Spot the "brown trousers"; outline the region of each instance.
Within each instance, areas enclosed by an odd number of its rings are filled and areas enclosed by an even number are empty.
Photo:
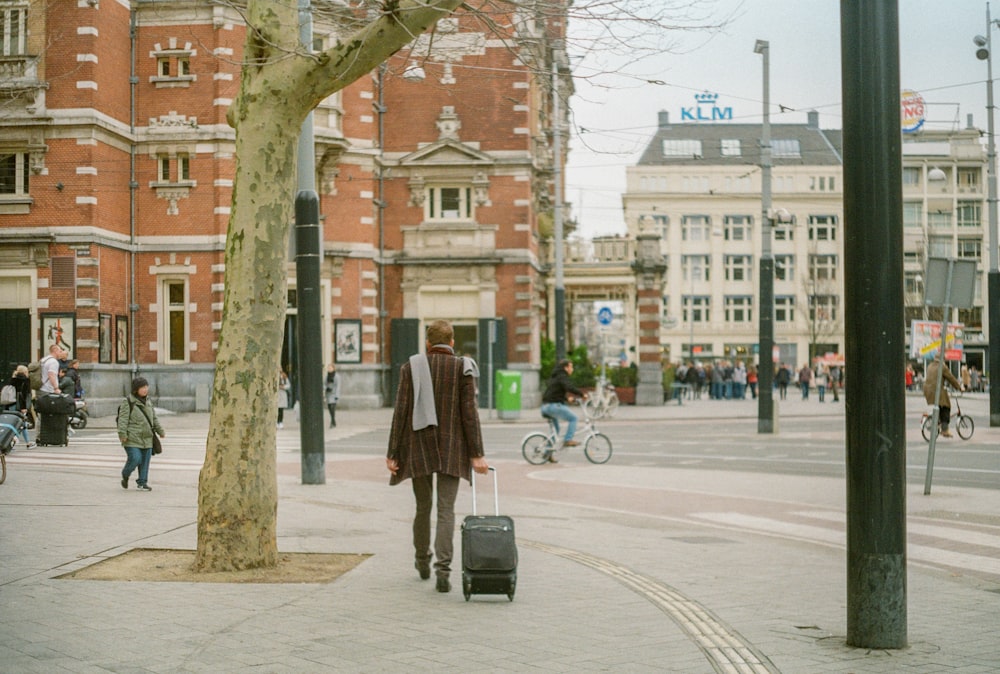
[[[434,568],[437,576],[449,577],[453,557],[454,545],[455,515],[454,510],[460,479],[449,475],[437,473],[411,480],[416,502],[416,511],[413,523],[413,542],[417,562],[429,562],[431,558],[431,531],[430,524],[431,510],[434,503],[434,476],[437,476],[437,493],[436,506],[437,512],[436,533],[434,543]]]

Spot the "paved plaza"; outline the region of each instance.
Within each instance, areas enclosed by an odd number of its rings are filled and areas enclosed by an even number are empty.
[[[391,410],[339,411],[340,427],[327,432],[327,484],[301,485],[294,413],[278,433],[279,547],[282,552],[370,553],[371,557],[333,583],[276,585],[64,580],[57,577],[135,548],[194,549],[196,541],[197,481],[209,419],[205,414],[165,416],[166,450],[151,466],[149,494],[119,487],[122,453],[108,419],[97,419],[65,448],[16,451],[8,460],[8,476],[0,497],[0,672],[27,672],[558,672],[977,673],[1000,672],[1000,491],[940,486],[927,498],[915,483],[907,488],[912,563],[908,567],[908,648],[888,652],[846,646],[846,565],[843,544],[843,478],[749,475],[734,471],[653,468],[617,463],[591,467],[578,455],[555,466],[529,466],[513,451],[494,451],[503,511],[515,518],[520,556],[516,597],[478,596],[466,603],[459,588],[442,595],[413,571],[409,529],[413,497],[408,485],[391,489],[371,431],[388,431]],[[757,412],[753,403],[693,401],[654,408],[623,407],[610,427],[620,436],[633,424],[704,419],[702,441]],[[813,417],[844,415],[842,406],[790,400],[781,404],[782,432]],[[946,552],[983,570],[970,574],[936,564],[932,536],[947,536],[953,523],[969,533]],[[527,432],[537,425],[537,410],[523,410],[519,422],[484,418],[487,436],[512,423]],[[784,507],[795,515],[781,532],[764,533],[753,524]],[[984,422],[975,431],[1000,449],[1000,432]],[[669,505],[685,502],[702,520],[673,515]],[[458,519],[471,511],[467,484],[458,501]],[[738,499],[756,499],[754,514],[738,507]],[[728,511],[719,511],[723,497],[732,501]]]

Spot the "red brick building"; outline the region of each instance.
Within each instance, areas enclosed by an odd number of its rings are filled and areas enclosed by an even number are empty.
[[[136,371],[150,379],[158,405],[178,410],[205,409],[212,376],[225,280],[224,245],[232,195],[234,132],[226,123],[226,109],[237,94],[245,27],[234,8],[206,1],[28,0],[2,3],[0,143],[0,365],[36,360],[51,341],[60,338],[80,360],[88,398],[98,414],[113,408]],[[343,404],[376,407],[391,397],[392,364],[420,347],[423,323],[443,317],[456,323],[458,348],[486,363],[523,371],[526,395],[536,392],[540,340],[544,327],[547,270],[539,254],[540,226],[553,206],[552,101],[553,61],[561,66],[560,97],[568,100],[571,84],[558,48],[564,27],[558,19],[520,15],[490,16],[490,24],[467,14],[439,21],[433,41],[423,36],[390,63],[327,99],[314,113],[316,174],[324,227],[322,283],[325,364],[336,361],[343,376]],[[289,261],[289,307],[283,363],[295,375],[295,264]],[[316,19],[315,46],[330,47],[336,30]],[[489,320],[496,320],[491,354]]]

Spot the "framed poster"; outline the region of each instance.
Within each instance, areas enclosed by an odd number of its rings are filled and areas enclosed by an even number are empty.
[[[361,363],[361,320],[351,319],[334,319],[335,363]]]
[[[127,363],[129,347],[128,340],[128,320],[126,316],[119,315],[115,317],[116,333],[115,345],[116,363]]]
[[[100,313],[99,316],[99,344],[98,361],[101,363],[111,363],[112,357],[112,343],[113,339],[112,326],[112,315]]]
[[[46,356],[50,345],[57,344],[68,352],[67,359],[75,358],[75,314],[71,313],[41,314],[42,344],[41,353]]]

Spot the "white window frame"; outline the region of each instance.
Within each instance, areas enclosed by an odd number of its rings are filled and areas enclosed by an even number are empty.
[[[30,162],[29,153],[18,151],[12,152],[0,152],[0,160],[3,164],[3,169],[5,176],[10,178],[9,182],[5,180],[0,191],[0,200],[28,196],[30,192]]]
[[[24,56],[27,52],[28,15],[29,8],[27,4],[11,4],[0,8],[0,48],[0,56]]]
[[[753,255],[726,255],[724,260],[725,280],[734,282],[749,281],[753,280]]]
[[[795,296],[775,296],[774,301],[774,318],[775,322],[790,323],[795,321]]]
[[[774,255],[774,279],[780,281],[795,281],[795,255]]]
[[[958,258],[981,260],[982,256],[983,240],[980,238],[959,238],[957,242],[957,248],[956,252]]]
[[[684,282],[706,282],[710,281],[710,255],[682,255],[682,270]]]
[[[838,311],[839,299],[837,295],[827,294],[818,294],[814,295],[809,295],[809,317],[810,321],[834,321],[838,320]]]
[[[808,237],[810,241],[836,241],[837,233],[838,219],[836,215],[810,215],[808,223],[809,231]]]
[[[742,156],[741,147],[741,141],[738,139],[721,139],[720,144],[720,154],[724,157],[737,157]]]
[[[707,215],[684,215],[682,218],[682,241],[708,241],[711,236],[711,218]]]
[[[801,158],[801,149],[799,139],[773,139],[771,144],[772,146],[772,158]]]
[[[189,297],[190,287],[189,276],[168,276],[159,278],[161,293],[161,337],[160,361],[165,364],[190,363],[190,308]],[[172,348],[177,328],[173,323],[173,319],[179,315],[182,324],[179,328],[182,333],[179,337],[181,341],[181,354],[175,354]],[[171,301],[170,288],[180,285],[183,298],[180,302]]]
[[[664,157],[679,158],[703,158],[702,145],[701,139],[664,139],[662,142],[662,153]]]
[[[682,321],[686,323],[706,323],[710,322],[711,305],[711,297],[707,295],[683,295],[682,300],[683,304]]]
[[[958,227],[981,227],[983,223],[982,212],[982,204],[977,201],[962,200],[957,202],[956,211],[956,222]]]
[[[834,254],[809,254],[809,277],[811,281],[832,281],[837,279],[838,256]]]
[[[729,215],[724,217],[724,239],[727,241],[752,241],[753,231],[753,216],[745,215]]]
[[[426,188],[425,209],[425,220],[430,221],[472,221],[474,217],[474,207],[472,187],[468,185],[435,185]],[[446,194],[450,200],[457,197],[457,209],[449,209],[445,215],[443,204]]]
[[[753,321],[753,304],[752,297],[748,295],[734,295],[724,297],[725,304],[724,309],[725,321],[728,323],[747,323]]]

